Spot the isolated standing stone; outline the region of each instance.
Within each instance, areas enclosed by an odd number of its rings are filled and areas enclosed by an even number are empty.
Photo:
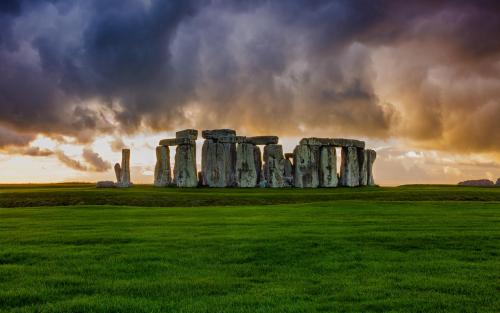
[[[264,175],[267,182],[271,188],[280,188],[284,186],[283,180],[284,168],[284,160],[282,145],[275,144],[271,144],[264,147]]]
[[[358,161],[357,148],[353,147],[342,147],[341,161],[340,178],[340,185],[345,186],[352,187],[359,186],[359,165]]]
[[[320,149],[320,154],[319,177],[319,183],[320,187],[337,187],[338,183],[337,170],[337,163],[336,152],[335,147],[331,146],[322,146]]]
[[[178,187],[196,187],[198,184],[196,164],[196,144],[177,145],[176,151],[174,169],[175,182]]]
[[[360,186],[364,186],[368,185],[368,154],[367,150],[360,148],[357,149],[358,157],[359,169],[360,173],[359,174],[359,184]]]
[[[256,146],[252,144],[247,143],[243,143],[237,145],[236,162],[236,181],[238,187],[256,187],[258,179],[259,172],[256,167],[257,163],[255,159],[255,150]]]
[[[158,146],[156,149],[156,159],[157,159],[155,167],[154,178],[154,185],[158,187],[163,187],[167,186],[171,183],[172,177],[171,179],[170,158],[170,151],[168,146]]]
[[[296,146],[294,150],[294,183],[295,187],[302,188],[314,188],[318,187],[319,183],[319,146],[301,145]]]
[[[114,165],[114,169],[117,183],[119,183],[121,180],[121,167],[119,163],[117,163]]]
[[[122,153],[121,172],[121,178],[118,184],[117,183],[117,187],[129,187],[131,186],[130,175],[130,150],[128,149],[122,149]]]
[[[369,150],[371,149],[367,150],[366,149],[367,163],[367,185],[370,186],[375,186],[375,184],[373,172],[373,165],[376,159],[376,151],[374,150]]]

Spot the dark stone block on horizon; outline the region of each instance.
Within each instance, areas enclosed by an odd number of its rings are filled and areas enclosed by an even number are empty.
[[[221,137],[225,137],[236,136],[236,131],[231,129],[216,129],[212,130],[203,130],[202,133],[202,137],[205,139],[214,139],[216,140]]]
[[[175,135],[176,135],[176,138],[187,138],[192,140],[196,140],[198,136],[198,130],[194,129],[184,129],[186,130],[177,131]]]
[[[245,142],[248,143],[256,145],[261,145],[278,144],[279,138],[280,137],[274,136],[253,136],[251,137],[246,137],[246,138]]]
[[[463,181],[458,183],[458,185],[463,186],[469,186],[488,187],[492,187],[496,185],[493,182],[493,181],[486,179],[480,179],[478,180],[469,180]]]
[[[365,148],[365,142],[363,141],[353,139],[335,138],[325,138],[312,137],[308,138],[303,138],[300,142],[301,145],[324,146],[347,147]]]
[[[116,183],[112,181],[98,181],[96,184],[96,188],[114,188],[116,187]]]

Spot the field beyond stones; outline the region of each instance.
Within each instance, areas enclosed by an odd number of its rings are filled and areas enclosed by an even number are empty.
[[[500,188],[488,188],[445,186],[419,186],[316,189],[185,189],[138,186],[128,189],[100,189],[84,184],[62,184],[58,185],[0,185],[0,312],[500,312]]]

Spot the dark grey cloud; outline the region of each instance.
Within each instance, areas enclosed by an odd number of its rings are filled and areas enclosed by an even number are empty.
[[[91,168],[92,171],[98,172],[102,172],[106,171],[111,168],[111,163],[104,160],[100,157],[98,153],[94,152],[90,149],[87,148],[83,150],[82,156],[84,160],[88,163]]]
[[[497,1],[371,1],[323,0],[252,1],[196,0],[168,1],[150,0],[100,1],[96,0],[26,1],[1,1],[0,9],[0,146],[27,144],[38,133],[54,136],[71,136],[86,144],[100,134],[134,133],[145,129],[170,130],[181,127],[233,127],[245,132],[274,132],[280,135],[323,133],[381,138],[404,138],[426,147],[465,150],[459,140],[466,138],[475,150],[498,151],[500,139],[490,134],[500,134],[498,84],[500,73],[499,5]],[[471,96],[463,97],[458,85],[470,82],[480,93],[470,90]],[[384,83],[396,86],[390,98],[380,90]],[[456,85],[446,84],[447,80],[454,81]],[[382,61],[391,66],[380,67]]]

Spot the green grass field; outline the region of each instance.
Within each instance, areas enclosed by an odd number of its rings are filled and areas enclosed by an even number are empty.
[[[500,312],[500,188],[481,188],[446,186],[407,186],[395,188],[328,189],[306,190],[179,189],[139,186],[129,189],[99,189],[83,184],[0,186],[0,312]]]

